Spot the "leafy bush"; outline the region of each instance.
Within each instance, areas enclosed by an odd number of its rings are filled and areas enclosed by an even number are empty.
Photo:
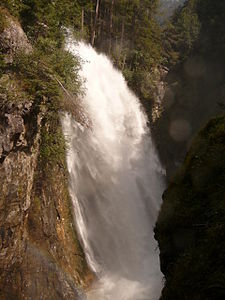
[[[65,158],[65,143],[63,135],[61,131],[61,126],[59,116],[59,111],[69,107],[66,103],[67,93],[69,93],[70,97],[69,101],[73,101],[77,96],[80,91],[80,81],[77,72],[79,68],[79,61],[73,56],[62,48],[58,48],[56,43],[50,39],[46,38],[40,37],[33,51],[27,55],[20,53],[16,56],[11,69],[21,81],[25,90],[30,96],[34,98],[34,105],[37,106],[45,104],[47,111],[42,122],[41,141],[40,154],[41,164],[58,164],[64,166]]]
[[[69,89],[72,96],[75,97],[79,93],[80,85],[80,81],[77,72],[79,68],[79,61],[62,48],[57,48],[53,41],[41,38],[35,49],[30,54],[26,55],[22,53],[18,53],[13,63],[13,70],[22,81],[23,79],[24,86],[28,93],[35,96],[36,102],[40,102],[44,97],[48,106],[51,110],[57,111],[62,108],[62,98],[64,90]]]
[[[65,155],[66,145],[65,140],[63,134],[61,130],[61,126],[58,114],[54,114],[53,112],[48,112],[43,121],[44,126],[43,127],[41,133],[41,139],[40,158],[43,165],[50,164],[58,164],[65,167]]]

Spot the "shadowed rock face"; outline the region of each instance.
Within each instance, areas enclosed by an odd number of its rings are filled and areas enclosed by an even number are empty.
[[[199,1],[186,1],[184,10],[179,12],[174,18],[173,23],[175,27],[179,28],[176,18],[182,15],[189,6],[196,5],[195,9],[187,17],[195,14],[200,25],[198,36],[194,37],[195,41],[189,54],[184,55],[182,46],[172,46],[173,50],[180,52],[181,60],[171,67],[164,81],[165,93],[162,102],[161,108],[162,112],[160,117],[154,124],[153,133],[162,162],[166,169],[168,180],[172,177],[177,168],[182,164],[186,153],[189,148],[192,139],[195,135],[206,123],[211,118],[223,113],[225,94],[225,87],[224,83],[225,79],[224,38],[224,20],[225,2],[221,0],[215,1],[205,0]],[[185,28],[185,21],[181,21]],[[179,39],[174,36],[172,40]],[[171,1],[163,1],[169,3]]]
[[[186,153],[189,148],[192,139],[200,128],[212,117],[221,113],[222,111],[218,103],[223,103],[224,99],[224,66],[217,60],[204,60],[200,57],[195,56],[189,59],[177,70],[173,70],[169,72],[165,81],[165,94],[162,103],[162,112],[160,118],[154,123],[153,132],[161,159],[166,169],[168,180],[172,177],[177,168],[182,164]]]
[[[0,299],[82,299],[82,293],[78,290],[88,285],[93,278],[87,266],[83,252],[77,239],[72,220],[69,194],[67,190],[67,180],[65,168],[57,163],[53,166],[43,165],[40,158],[41,134],[43,126],[52,126],[45,123],[44,119],[47,109],[45,103],[46,99],[41,99],[38,104],[34,96],[29,95],[23,88],[23,79],[18,79],[15,73],[9,72],[0,78],[0,179],[1,186],[0,193]],[[12,61],[14,54],[18,51],[29,53],[32,49],[25,34],[19,24],[7,15],[7,26],[0,35],[0,46],[6,56],[6,60],[9,65]]]
[[[192,299],[205,300],[224,299],[225,295],[224,282],[224,278],[225,274],[224,269],[225,257],[223,249],[225,242],[225,207],[224,203],[225,189],[225,129],[225,116],[210,121],[194,140],[186,157],[183,165],[170,184],[163,196],[164,201],[161,209],[155,229],[155,237],[159,243],[160,253],[161,269],[165,276],[166,280],[161,299],[163,300],[178,299]]]

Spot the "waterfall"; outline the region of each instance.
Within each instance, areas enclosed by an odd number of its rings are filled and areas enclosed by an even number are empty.
[[[162,275],[159,269],[159,262],[157,246],[153,236],[153,230],[160,204],[163,187],[162,170],[153,145],[147,123],[146,117],[137,98],[129,89],[121,73],[115,69],[110,61],[105,55],[99,54],[91,47],[82,43],[70,41],[67,46],[68,50],[75,55],[79,54],[83,62],[80,74],[85,80],[85,91],[82,101],[83,108],[91,122],[91,126],[80,125],[70,114],[65,114],[62,119],[63,130],[68,142],[67,164],[70,177],[70,191],[72,199],[77,227],[89,266],[96,274],[98,279],[92,288],[87,294],[87,299],[106,300],[155,300],[159,299],[162,283]]]

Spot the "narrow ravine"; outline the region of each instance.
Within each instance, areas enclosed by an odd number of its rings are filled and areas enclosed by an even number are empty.
[[[73,118],[67,114],[62,118],[63,130],[68,142],[67,162],[70,178],[70,191],[73,202],[76,223],[89,265],[96,274],[98,279],[88,294],[86,299],[107,300],[155,300],[159,299],[162,286],[162,275],[160,271],[157,245],[153,236],[153,229],[161,202],[161,196],[163,189],[162,170],[147,125],[146,117],[140,105],[139,101],[129,89],[121,73],[115,69],[110,61],[106,56],[99,54],[92,48],[82,43],[77,44],[71,40],[67,46],[69,51],[75,55],[79,54],[83,61],[81,76],[85,81],[85,94],[82,101],[83,107],[92,126],[85,126],[80,124]]]

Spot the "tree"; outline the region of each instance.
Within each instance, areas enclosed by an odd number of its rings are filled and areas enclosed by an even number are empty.
[[[96,0],[96,5],[95,14],[95,18],[93,27],[92,34],[91,42],[92,46],[94,46],[96,31],[97,24],[99,11],[99,2],[100,4],[99,0]]]

